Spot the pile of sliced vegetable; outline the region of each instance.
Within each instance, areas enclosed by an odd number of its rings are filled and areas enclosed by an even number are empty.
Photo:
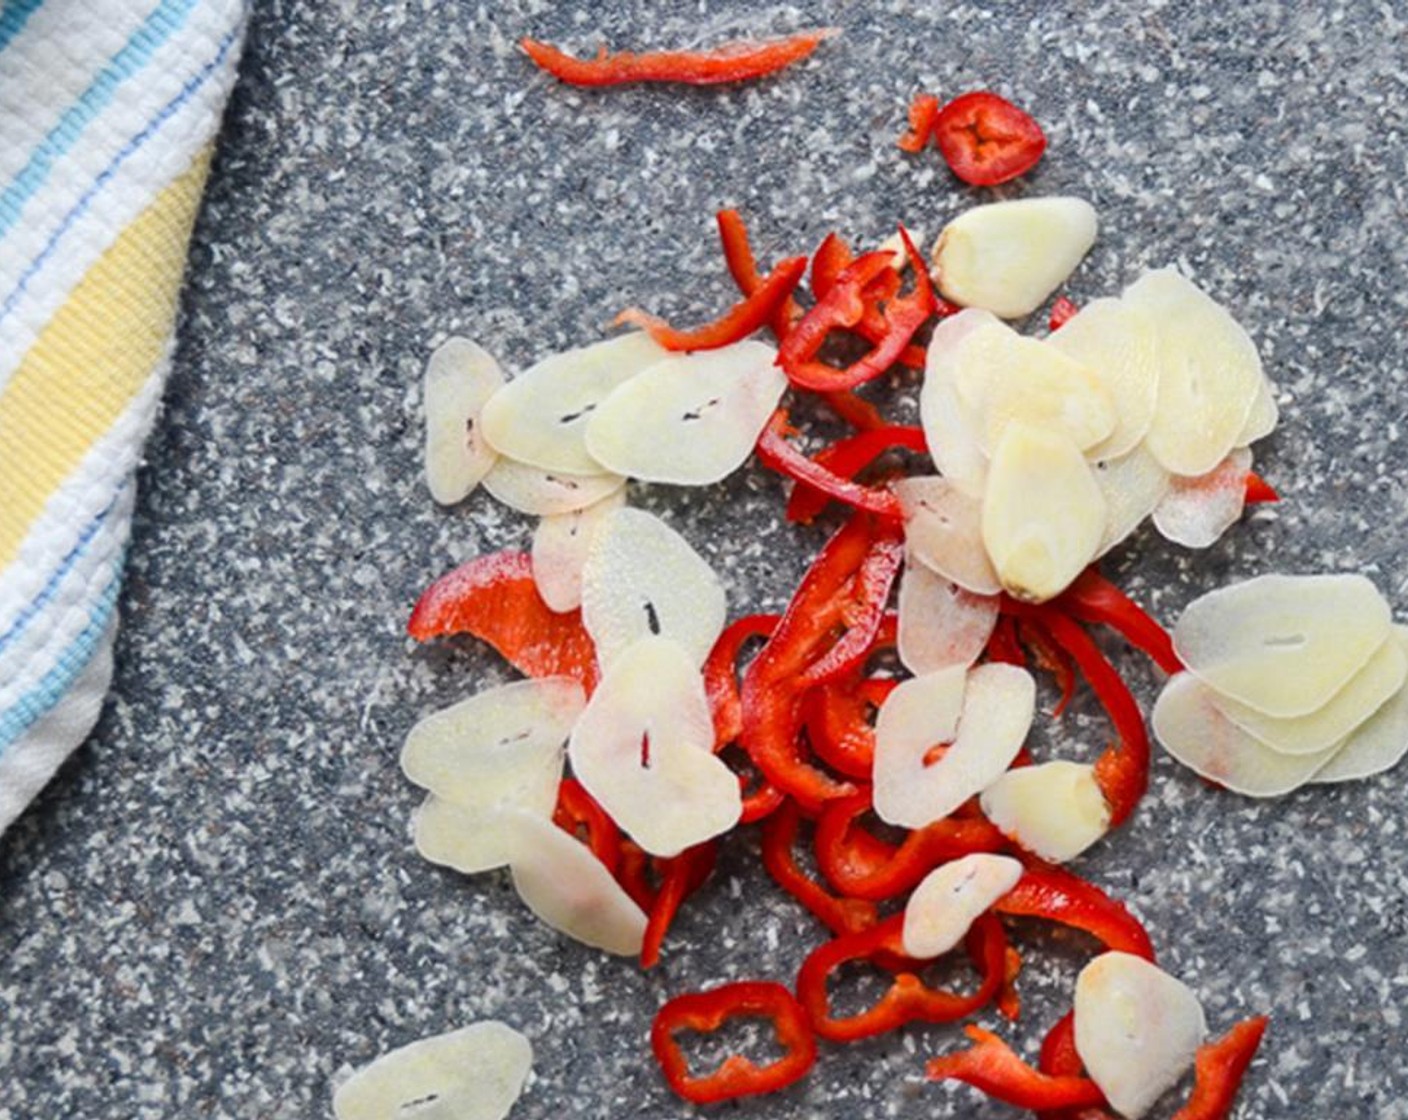
[[[1408,749],[1408,637],[1372,584],[1358,576],[1268,576],[1209,594],[1189,607],[1171,635],[1095,567],[1148,517],[1169,542],[1202,549],[1273,491],[1253,472],[1250,446],[1277,425],[1276,397],[1251,340],[1228,312],[1176,269],[1156,270],[1081,309],[1060,297],[1040,338],[1008,326],[1048,303],[1097,238],[1096,213],[1079,198],[1037,198],[973,207],[947,225],[926,261],[905,228],[881,248],[856,254],[839,234],[762,272],[737,212],[717,215],[724,257],[741,297],[712,320],[682,328],[630,307],[617,321],[640,329],[547,357],[507,381],[489,352],[463,338],[444,343],[426,368],[427,476],[435,500],[454,505],[478,488],[538,521],[530,550],[478,557],[438,579],[417,602],[408,629],[418,642],[467,633],[490,644],[526,677],[424,718],[406,739],[401,765],[426,796],[414,819],[415,847],[429,860],[470,874],[506,867],[527,907],[565,935],[653,967],[662,957],[675,914],[712,874],[720,845],[755,825],[766,872],[818,921],[817,940],[798,973],[682,992],[659,1009],[649,1040],[667,1084],[685,1100],[707,1103],[775,1091],[803,1079],[827,1047],[923,1023],[962,1023],[988,1007],[1018,1023],[1021,960],[1007,916],[1083,930],[1103,947],[1076,977],[1072,1010],[1047,1028],[1035,1067],[979,1025],[926,1065],[929,1079],[959,1081],[1048,1120],[1143,1116],[1191,1071],[1194,1083],[1175,1120],[1226,1118],[1267,1023],[1251,1017],[1211,1040],[1197,994],[1155,965],[1152,937],[1124,904],[1065,866],[1135,814],[1149,782],[1150,750],[1143,709],[1108,653],[1113,634],[1171,676],[1153,711],[1153,729],[1174,757],[1229,790],[1259,796],[1381,772]],[[827,534],[783,613],[732,615],[720,579],[676,527],[627,503],[626,483],[709,487],[753,458],[793,481],[786,516]],[[466,1115],[503,1116],[527,1073],[527,1042],[500,1024],[482,1024],[387,1055],[338,1092],[338,1117],[375,1119],[459,1093],[468,1045],[494,1052],[492,1103]],[[916,98],[902,147],[917,152],[933,140],[965,181],[995,184],[1031,168],[1046,144],[1037,124],[1003,99],[981,92],[950,101]],[[577,85],[636,80],[727,81],[773,71],[810,53],[825,36],[813,35],[710,56],[613,55],[582,63],[537,42],[524,45],[538,65]],[[1032,758],[1027,745],[1038,697],[1034,670],[1052,674],[1066,707],[1083,681],[1108,717],[1111,741],[1093,761]],[[692,1068],[686,1040],[742,1017],[771,1023],[781,1056],[761,1063],[735,1053],[711,1070]],[[810,394],[852,431],[824,447],[803,450],[788,410]],[[920,382],[920,426],[888,420],[882,399],[856,391],[889,373]],[[884,995],[858,1013],[833,1006],[832,978],[858,963],[885,979]],[[927,966],[953,955],[972,965],[968,985],[933,987]]]

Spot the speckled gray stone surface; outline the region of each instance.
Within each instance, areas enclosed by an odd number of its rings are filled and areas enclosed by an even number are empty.
[[[1408,76],[1402,6],[1388,3],[840,3],[758,9],[746,3],[386,3],[260,4],[201,224],[167,410],[144,472],[114,693],[96,734],[0,845],[0,1120],[324,1117],[337,1079],[384,1049],[485,1016],[505,1018],[533,1037],[537,1071],[514,1116],[682,1116],[645,1051],[650,1015],[666,994],[726,977],[790,977],[819,930],[756,871],[753,835],[731,844],[717,876],[684,915],[653,973],[563,942],[520,908],[504,874],[466,880],[418,861],[406,838],[416,794],[395,766],[400,739],[416,716],[507,675],[473,644],[412,650],[402,627],[419,588],[457,560],[528,540],[529,524],[479,498],[453,512],[434,508],[419,477],[419,375],[427,349],[450,331],[474,335],[512,366],[591,337],[626,303],[700,319],[732,294],[711,232],[714,209],[741,207],[766,258],[808,249],[831,227],[873,242],[903,219],[927,237],[973,198],[936,161],[895,149],[910,94],[991,86],[1035,110],[1052,142],[1037,172],[990,197],[1078,193],[1098,205],[1103,236],[1068,289],[1077,301],[1112,292],[1144,266],[1180,261],[1247,323],[1280,387],[1284,422],[1258,460],[1287,500],[1246,520],[1208,554],[1188,557],[1143,534],[1114,559],[1119,579],[1166,620],[1201,589],[1269,569],[1365,570],[1408,617],[1404,328],[1408,313]],[[1404,773],[1264,804],[1212,792],[1161,756],[1139,817],[1082,862],[1085,871],[1127,899],[1154,931],[1164,964],[1198,989],[1215,1030],[1252,1011],[1274,1017],[1238,1116],[1408,1118],[1408,885]],[[844,29],[811,63],[746,89],[574,92],[535,72],[512,45],[526,32],[584,51],[598,44],[684,44],[825,23]],[[922,1057],[956,1045],[956,1031],[934,1026],[824,1053],[812,1078],[788,1093],[719,1112],[768,1117],[1012,1116],[964,1089],[921,1082]],[[821,536],[778,523],[779,482],[754,472],[708,492],[635,491],[634,500],[664,511],[724,573],[733,612],[777,607]],[[1027,1015],[1008,1035],[1029,1048],[1058,1011],[1089,946],[1025,930]],[[1077,755],[1099,749],[1103,726],[1079,712],[1038,736],[1037,752]]]

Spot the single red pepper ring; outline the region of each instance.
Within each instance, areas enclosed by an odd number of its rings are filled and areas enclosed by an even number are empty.
[[[803,1007],[787,988],[774,982],[745,981],[675,997],[661,1007],[651,1027],[651,1045],[667,1082],[679,1096],[694,1103],[705,1104],[782,1089],[801,1079],[814,1064],[817,1052],[816,1038]],[[757,1017],[770,1020],[785,1054],[776,1061],[760,1066],[741,1054],[732,1054],[711,1073],[700,1076],[693,1075],[675,1034],[683,1029],[708,1034],[732,1018]]]

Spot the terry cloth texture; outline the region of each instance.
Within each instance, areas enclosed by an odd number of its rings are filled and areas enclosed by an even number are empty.
[[[4,831],[95,724],[110,679],[112,639],[139,456],[155,416],[170,355],[180,282],[215,132],[233,80],[247,10],[244,0],[0,0],[0,832]]]

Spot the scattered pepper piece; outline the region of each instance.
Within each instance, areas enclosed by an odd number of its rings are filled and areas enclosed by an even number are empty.
[[[530,38],[520,39],[520,46],[537,66],[564,82],[578,87],[602,87],[643,82],[658,82],[708,85],[750,80],[772,74],[811,55],[822,42],[838,33],[830,28],[800,33],[787,38],[760,42],[736,41],[703,51],[620,52],[608,53],[603,46],[593,59],[577,59],[550,45]]]

